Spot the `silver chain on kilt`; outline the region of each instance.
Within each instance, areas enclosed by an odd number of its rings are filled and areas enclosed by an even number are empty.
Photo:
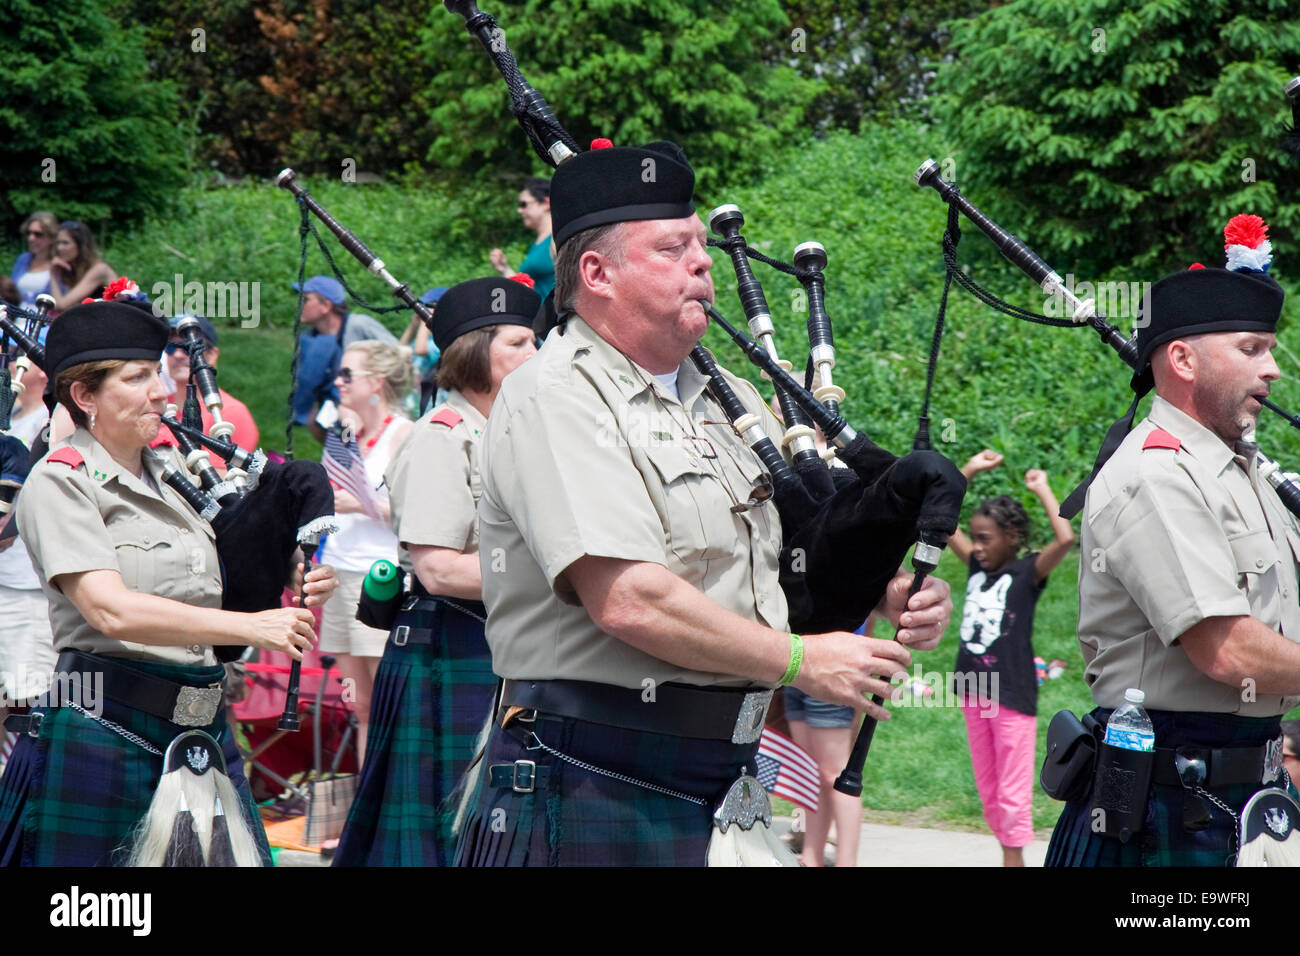
[[[162,756],[163,752],[138,735],[115,723],[104,718],[93,715],[75,703],[68,702],[66,706],[117,734],[139,747],[156,756]]]
[[[565,762],[584,770],[665,795],[680,799],[699,806],[706,805],[706,800],[666,788],[658,785],[606,770],[577,759],[554,749],[544,744],[535,732],[529,731],[536,746],[529,747],[530,751],[539,748]]]

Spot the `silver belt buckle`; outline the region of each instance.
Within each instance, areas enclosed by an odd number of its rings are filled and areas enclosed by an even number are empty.
[[[536,761],[521,759],[514,761],[512,775],[512,791],[519,793],[535,793],[536,775]],[[521,768],[525,771],[521,774]]]
[[[747,692],[741,703],[731,738],[733,744],[747,744],[760,740],[767,710],[774,692],[771,688],[766,690]]]
[[[1268,785],[1280,778],[1283,765],[1283,758],[1284,740],[1280,735],[1276,740],[1268,741],[1265,745],[1265,753],[1262,771],[1262,785]]]
[[[198,727],[212,724],[223,698],[223,693],[219,683],[206,687],[181,687],[178,693],[171,719],[173,723],[181,726]]]
[[[393,637],[393,643],[397,646],[406,646],[409,639],[410,627],[406,625],[401,625],[394,630]]]

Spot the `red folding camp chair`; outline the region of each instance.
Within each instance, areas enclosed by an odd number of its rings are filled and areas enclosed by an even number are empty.
[[[247,663],[249,688],[245,699],[233,705],[234,717],[242,726],[249,750],[244,754],[250,786],[258,802],[287,794],[289,804],[297,803],[299,813],[308,797],[307,783],[358,771],[356,736],[357,722],[349,701],[345,700],[339,671],[332,668],[334,658],[315,651],[305,652],[301,674],[298,710],[301,716],[301,730],[294,732],[277,729],[284,709],[292,660],[286,652],[259,651],[258,660]]]

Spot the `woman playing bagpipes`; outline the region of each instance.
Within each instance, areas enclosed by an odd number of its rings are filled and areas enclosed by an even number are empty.
[[[168,325],[139,302],[93,301],[68,310],[50,330],[44,359],[57,396],[76,424],[75,431],[30,471],[18,510],[18,525],[46,594],[58,661],[48,703],[8,722],[21,736],[0,786],[0,864],[82,866],[163,863],[264,865],[270,856],[226,717],[220,686],[223,670],[213,649],[247,645],[300,655],[312,642],[312,614],[302,606],[246,613],[222,610],[222,570],[212,528],[167,482],[169,448],[154,448],[167,395],[159,376],[159,359],[168,338]],[[224,761],[225,774],[207,779],[217,796],[196,807],[195,789],[166,790],[169,778],[218,773]],[[186,816],[200,852],[178,860],[168,844],[172,819]],[[306,605],[321,604],[337,582],[332,569],[316,568],[302,587]],[[173,769],[172,753],[190,769]]]
[[[448,399],[419,420],[387,471],[393,527],[414,569],[414,582],[391,632],[377,675],[371,706],[371,737],[359,788],[333,865],[450,865],[452,809],[447,800],[474,755],[476,737],[492,707],[497,682],[485,637],[476,507],[481,489],[478,471],[479,444],[489,410],[505,376],[536,353],[531,324],[542,302],[528,283],[501,278],[471,280],[449,289],[439,301],[431,333],[441,354],[437,385],[449,390]]]

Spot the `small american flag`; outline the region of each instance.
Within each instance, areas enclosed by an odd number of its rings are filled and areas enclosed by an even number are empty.
[[[353,495],[358,500],[366,514],[378,520],[380,514],[355,437],[348,435],[346,442],[336,426],[327,432],[322,457],[322,464],[330,481],[337,487]]]
[[[766,726],[762,733],[756,760],[756,777],[767,790],[775,795],[784,797],[812,812],[817,812],[819,803],[820,779],[818,765],[808,753],[788,738]]]

